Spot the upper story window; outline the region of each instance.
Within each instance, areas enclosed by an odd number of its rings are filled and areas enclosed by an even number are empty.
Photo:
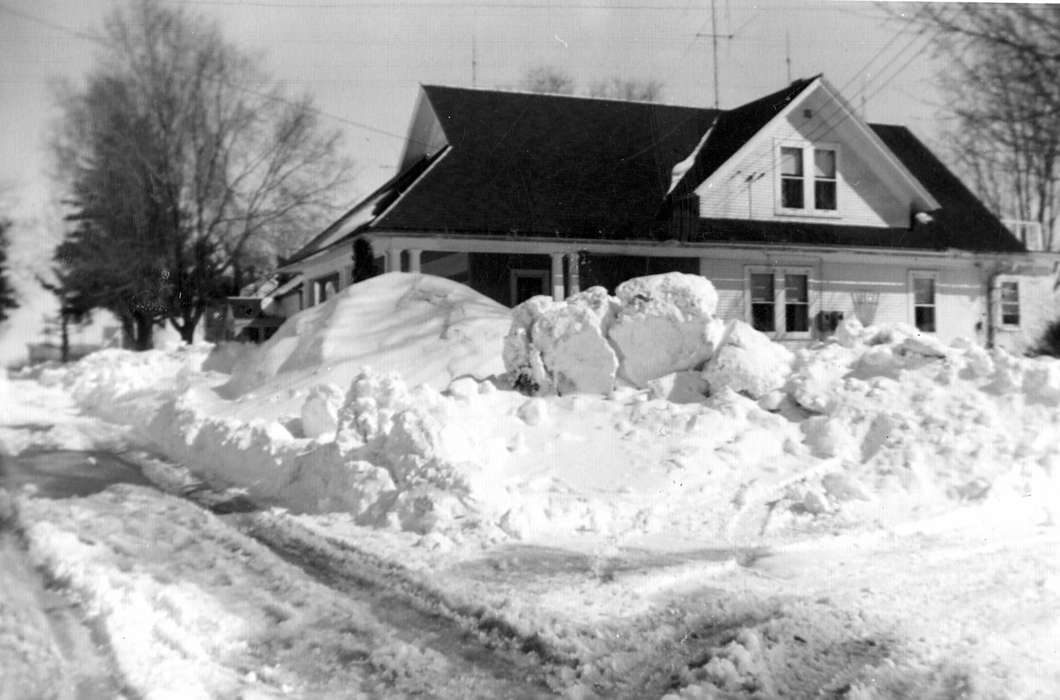
[[[815,209],[822,210],[836,210],[837,200],[836,151],[829,149],[814,149],[814,187]]]
[[[791,213],[799,212],[834,216],[838,209],[837,147],[828,145],[781,145],[779,149],[779,210]]]
[[[789,147],[781,147],[781,206],[785,208],[800,209],[804,208],[804,181],[803,152],[801,148]]]

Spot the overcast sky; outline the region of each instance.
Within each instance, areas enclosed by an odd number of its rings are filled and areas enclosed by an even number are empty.
[[[357,192],[366,192],[387,178],[393,170],[420,82],[471,86],[473,43],[477,53],[477,86],[515,87],[527,69],[541,64],[563,68],[584,88],[592,81],[613,76],[656,79],[664,82],[664,102],[711,107],[714,97],[711,38],[711,10],[709,0],[334,0],[173,0],[190,11],[216,19],[229,41],[261,55],[264,66],[293,93],[310,93],[331,124],[345,131],[345,147],[358,166]],[[716,0],[720,107],[733,107],[785,86],[788,81],[785,47],[789,46],[793,79],[822,72],[858,109],[864,104],[869,120],[906,124],[931,145],[940,136],[931,36],[916,34],[900,17],[887,20],[876,3],[785,0],[755,2]],[[99,48],[84,35],[98,33],[105,15],[118,4],[109,0],[0,0],[0,184],[8,212],[23,220],[39,220],[49,198],[46,143],[54,112],[49,84],[58,78],[78,81],[90,67]],[[44,260],[52,243],[47,231],[22,229],[18,235],[16,261]]]

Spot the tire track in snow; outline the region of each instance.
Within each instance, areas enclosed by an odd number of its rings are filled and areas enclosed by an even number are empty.
[[[449,658],[456,656],[470,666],[499,680],[515,680],[524,688],[504,697],[532,697],[551,693],[558,669],[577,666],[577,659],[551,647],[538,634],[521,632],[508,622],[492,614],[484,607],[467,606],[444,598],[442,594],[416,582],[397,565],[381,560],[348,544],[323,538],[280,516],[260,512],[228,515],[225,519],[327,587],[367,601],[374,614],[407,641],[425,644]]]

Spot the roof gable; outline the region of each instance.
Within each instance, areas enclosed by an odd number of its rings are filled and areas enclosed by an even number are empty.
[[[725,182],[739,173],[761,173],[770,177],[757,188],[771,190],[774,178],[775,141],[794,139],[809,142],[837,142],[845,145],[848,152],[856,154],[872,173],[876,188],[882,187],[900,202],[906,219],[910,207],[923,211],[935,210],[939,205],[930,193],[851,108],[841,96],[821,75],[793,83],[788,90],[769,96],[775,100],[764,108],[753,102],[730,113],[729,118],[737,122],[751,122],[738,132],[737,147],[725,142],[718,150],[725,158],[715,158],[704,171],[702,178],[694,184],[695,192],[705,201],[712,196],[733,198]],[[719,129],[711,137],[724,142],[733,138]]]

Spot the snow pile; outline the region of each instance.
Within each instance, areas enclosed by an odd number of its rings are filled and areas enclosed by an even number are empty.
[[[714,301],[709,285],[669,274],[629,282],[615,299],[594,288],[561,305],[539,297],[517,308],[503,347],[504,361],[517,372],[516,386],[542,395],[529,397],[468,376],[452,381],[455,363],[476,357],[495,369],[502,346],[498,335],[460,336],[456,300],[470,298],[450,283],[414,274],[381,277],[376,300],[356,288],[312,313],[297,316],[276,343],[258,349],[258,363],[243,362],[222,393],[254,376],[264,383],[228,400],[213,390],[217,375],[195,371],[203,350],[167,355],[112,354],[69,370],[62,379],[85,406],[141,426],[166,453],[192,467],[248,489],[254,499],[309,513],[345,512],[361,525],[460,536],[543,538],[572,533],[632,540],[666,532],[732,540],[897,520],[913,512],[1024,496],[1028,514],[1055,521],[1060,455],[1060,366],[1053,360],[1025,360],[963,342],[947,347],[907,326],[871,327],[843,323],[836,341],[792,353],[739,321],[725,326],[711,316]],[[403,339],[420,360],[409,376],[379,371],[395,352],[411,364]],[[320,365],[320,358],[338,358],[337,339],[355,339],[355,357]],[[641,378],[643,389],[614,387],[622,375]],[[373,352],[360,336],[385,340]],[[497,334],[502,325],[492,316],[486,326]],[[360,313],[338,313],[344,302]]]
[[[710,359],[703,371],[702,375],[713,392],[728,388],[757,399],[772,391],[780,388],[785,384],[793,358],[791,352],[781,345],[773,342],[744,322],[736,320],[729,323],[718,350]]]
[[[632,279],[618,286],[615,297],[610,297],[602,287],[593,287],[560,303],[538,296],[516,307],[504,350],[504,362],[514,385],[530,394],[607,393],[614,389],[617,376],[636,387],[645,387],[651,381],[677,372],[701,368],[721,341],[724,325],[713,316],[718,300],[712,284],[701,276],[676,273]]]
[[[621,307],[608,334],[621,360],[621,375],[635,386],[642,386],[646,381],[678,371],[698,368],[710,357],[721,335],[722,323],[713,317],[717,304],[717,295],[711,283],[703,276],[678,273],[666,274],[631,279],[618,286],[616,293]]]
[[[565,302],[556,302],[545,296],[534,297],[512,310],[512,323],[504,342],[503,360],[515,386],[530,393],[607,393],[613,388],[619,360],[606,337],[607,332],[614,319],[617,300],[610,298],[602,287],[594,287],[569,297]]]
[[[465,286],[443,278],[411,273],[390,273],[350,286],[323,304],[305,310],[288,319],[270,340],[249,353],[236,367],[223,392],[228,398],[293,389],[304,390],[326,380],[345,387],[367,365],[383,373],[398,372],[411,384],[427,383],[441,390],[459,376],[485,377],[504,373],[499,351],[510,322],[510,310]]]

